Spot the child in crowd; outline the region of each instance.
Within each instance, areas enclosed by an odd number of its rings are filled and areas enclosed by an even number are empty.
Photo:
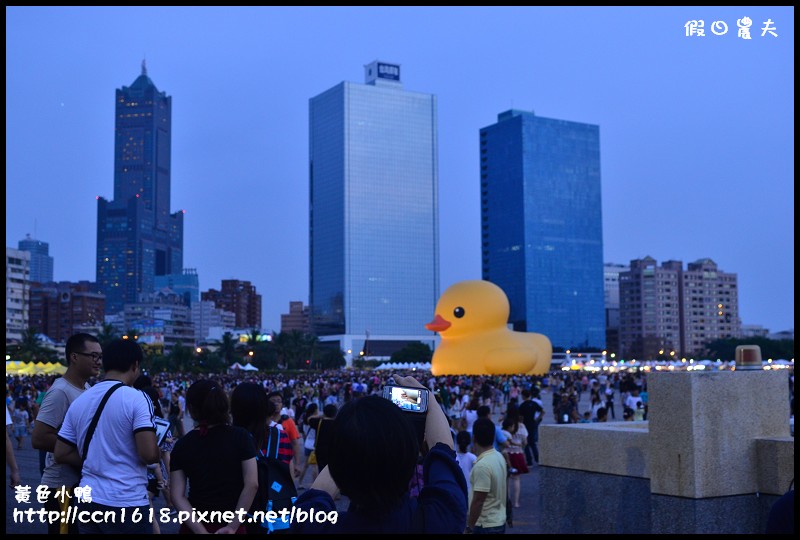
[[[456,436],[456,460],[464,474],[467,485],[467,492],[469,493],[471,489],[470,482],[470,473],[477,459],[474,453],[470,452],[469,448],[472,442],[470,433],[466,431],[459,431]]]
[[[17,402],[12,414],[13,426],[14,435],[17,441],[17,449],[22,449],[22,442],[25,436],[30,432],[31,424],[31,416],[28,410],[28,401],[20,398]]]

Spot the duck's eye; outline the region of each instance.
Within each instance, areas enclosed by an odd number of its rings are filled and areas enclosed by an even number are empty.
[[[456,307],[453,312],[455,317],[457,318],[461,318],[465,315],[465,311],[463,307]]]

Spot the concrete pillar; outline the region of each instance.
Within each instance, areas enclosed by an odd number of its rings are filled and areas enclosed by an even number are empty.
[[[789,437],[788,371],[784,370],[770,371],[756,371],[680,372],[653,372],[648,375],[649,469],[652,493],[697,499],[755,493],[759,491],[757,438]]]

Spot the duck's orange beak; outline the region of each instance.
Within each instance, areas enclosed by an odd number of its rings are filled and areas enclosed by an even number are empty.
[[[450,322],[446,320],[438,314],[436,314],[433,320],[429,323],[425,325],[425,328],[431,331],[435,332],[439,332],[443,331],[447,329],[451,326]]]

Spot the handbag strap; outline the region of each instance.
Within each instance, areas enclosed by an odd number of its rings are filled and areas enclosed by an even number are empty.
[[[264,456],[269,457],[272,448],[274,447],[274,458],[278,459],[279,450],[280,442],[280,436],[279,429],[276,424],[276,426],[271,426],[270,429],[269,437],[267,441],[267,448]]]
[[[314,445],[314,451],[316,451],[318,441],[319,441],[321,430],[324,421],[324,417],[320,417],[318,423],[318,425],[316,431]]]
[[[88,428],[83,447],[82,459],[85,461],[87,457],[89,445],[99,421],[100,415],[112,393],[124,385],[123,381],[111,387],[106,393],[102,399]]]

